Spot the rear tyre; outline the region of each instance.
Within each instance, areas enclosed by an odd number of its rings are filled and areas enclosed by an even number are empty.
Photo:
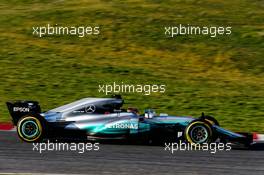
[[[38,118],[32,115],[27,115],[29,116],[25,116],[20,119],[19,120],[17,124],[17,132],[20,139],[26,142],[38,142],[42,140],[44,135],[44,133],[43,122]]]
[[[198,121],[194,121],[187,126],[184,133],[184,136],[187,141],[188,142],[192,144],[196,144],[211,143],[213,139],[213,132],[211,127],[209,123],[205,121],[204,121],[196,120]]]

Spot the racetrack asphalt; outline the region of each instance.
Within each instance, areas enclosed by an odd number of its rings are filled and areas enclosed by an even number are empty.
[[[212,154],[208,152],[198,151],[178,151],[173,154],[164,150],[163,146],[126,145],[108,144],[100,144],[100,151],[87,151],[82,154],[75,151],[53,151],[40,153],[33,150],[33,145],[28,143],[24,143],[18,139],[16,132],[4,131],[0,131],[0,173],[19,173],[70,174],[114,174],[118,175],[137,174],[160,174],[167,175],[171,174],[190,175],[210,174],[219,175],[217,174],[247,175],[251,174],[258,175],[264,175],[264,150],[239,150],[223,151]]]

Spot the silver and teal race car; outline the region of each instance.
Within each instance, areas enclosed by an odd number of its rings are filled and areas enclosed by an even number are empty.
[[[110,98],[85,98],[42,113],[39,103],[35,101],[24,101],[6,102],[13,122],[17,129],[18,136],[24,141],[29,142],[38,142],[44,139],[59,138],[66,138],[93,140],[128,140],[143,141],[149,143],[163,143],[169,141],[176,141],[181,140],[185,142],[197,144],[216,142],[223,142],[242,143],[248,145],[252,143],[252,134],[247,134],[235,133],[220,127],[218,121],[212,117],[203,114],[198,118],[179,116],[172,116],[165,114],[156,115],[154,111],[150,109],[146,110],[142,116],[136,108],[121,109],[124,102],[120,95]]]

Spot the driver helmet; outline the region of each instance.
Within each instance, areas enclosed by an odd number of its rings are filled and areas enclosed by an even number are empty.
[[[138,109],[133,107],[128,107],[127,110],[127,112],[133,113],[137,115],[139,115],[140,114]]]

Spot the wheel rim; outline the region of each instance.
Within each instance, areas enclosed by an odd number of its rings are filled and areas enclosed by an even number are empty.
[[[190,132],[191,138],[193,141],[193,142],[198,143],[203,143],[207,141],[209,133],[208,135],[208,131],[206,127],[205,126],[197,125],[199,126],[194,126],[191,130]]]
[[[29,120],[27,121],[25,121],[22,125],[21,130],[23,135],[28,138],[33,138],[39,135],[39,129],[38,125],[35,121]]]

